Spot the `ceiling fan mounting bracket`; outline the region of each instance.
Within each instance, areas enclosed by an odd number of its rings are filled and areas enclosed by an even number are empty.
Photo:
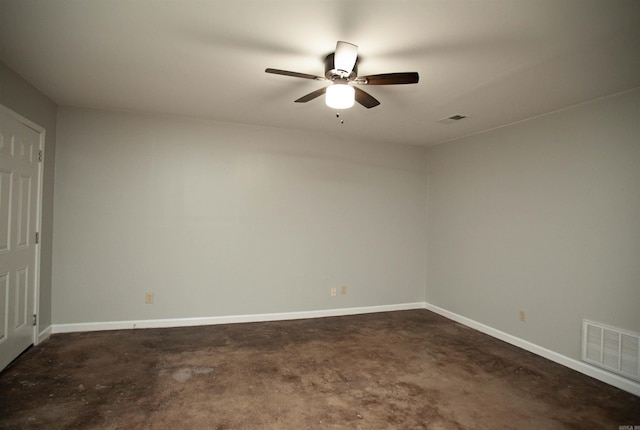
[[[329,80],[333,81],[339,79],[346,79],[349,81],[354,80],[357,76],[357,58],[355,63],[351,72],[349,73],[343,70],[339,70],[334,67],[334,52],[326,56],[324,60],[325,72],[325,77]]]

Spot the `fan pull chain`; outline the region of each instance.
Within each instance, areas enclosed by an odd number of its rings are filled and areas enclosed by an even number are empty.
[[[340,123],[340,124],[344,124],[344,120],[342,119],[340,119],[340,114],[338,111],[336,114],[336,118],[339,119]]]

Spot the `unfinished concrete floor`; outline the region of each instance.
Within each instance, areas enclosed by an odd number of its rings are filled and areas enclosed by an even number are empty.
[[[412,429],[616,429],[623,425],[640,425],[640,398],[624,392],[424,310],[417,310],[320,319],[166,329],[151,329],[55,335],[37,347],[30,349],[0,375],[0,429],[325,429],[338,428],[369,429],[407,428]]]

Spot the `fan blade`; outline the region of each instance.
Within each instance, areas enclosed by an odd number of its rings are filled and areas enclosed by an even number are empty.
[[[362,105],[367,108],[372,108],[380,104],[380,102],[372,96],[366,92],[357,87],[353,87],[355,91],[355,100]]]
[[[283,70],[270,68],[265,69],[266,74],[267,73],[282,75],[287,76],[307,79],[316,80],[326,80],[326,79],[318,76],[307,74],[302,73]]]
[[[409,84],[414,84],[419,82],[419,76],[417,72],[407,72],[405,73],[394,73],[382,74],[359,77],[354,81],[359,84],[372,85],[386,85]]]
[[[341,41],[338,41],[336,47],[334,58],[334,68],[337,70],[346,72],[346,75],[349,75],[352,71],[354,66],[357,59],[357,52],[358,46],[353,44]]]
[[[326,92],[326,87],[323,87],[304,96],[294,101],[297,103],[304,103],[312,100],[322,95]]]

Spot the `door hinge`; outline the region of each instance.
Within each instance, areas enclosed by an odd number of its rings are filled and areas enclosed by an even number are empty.
[[[43,152],[44,151],[40,150],[38,152],[38,161],[41,162],[42,162],[43,158]]]
[[[39,232],[36,232],[35,235],[35,244],[39,244]]]
[[[33,326],[36,326],[37,324],[37,314],[33,314]]]

